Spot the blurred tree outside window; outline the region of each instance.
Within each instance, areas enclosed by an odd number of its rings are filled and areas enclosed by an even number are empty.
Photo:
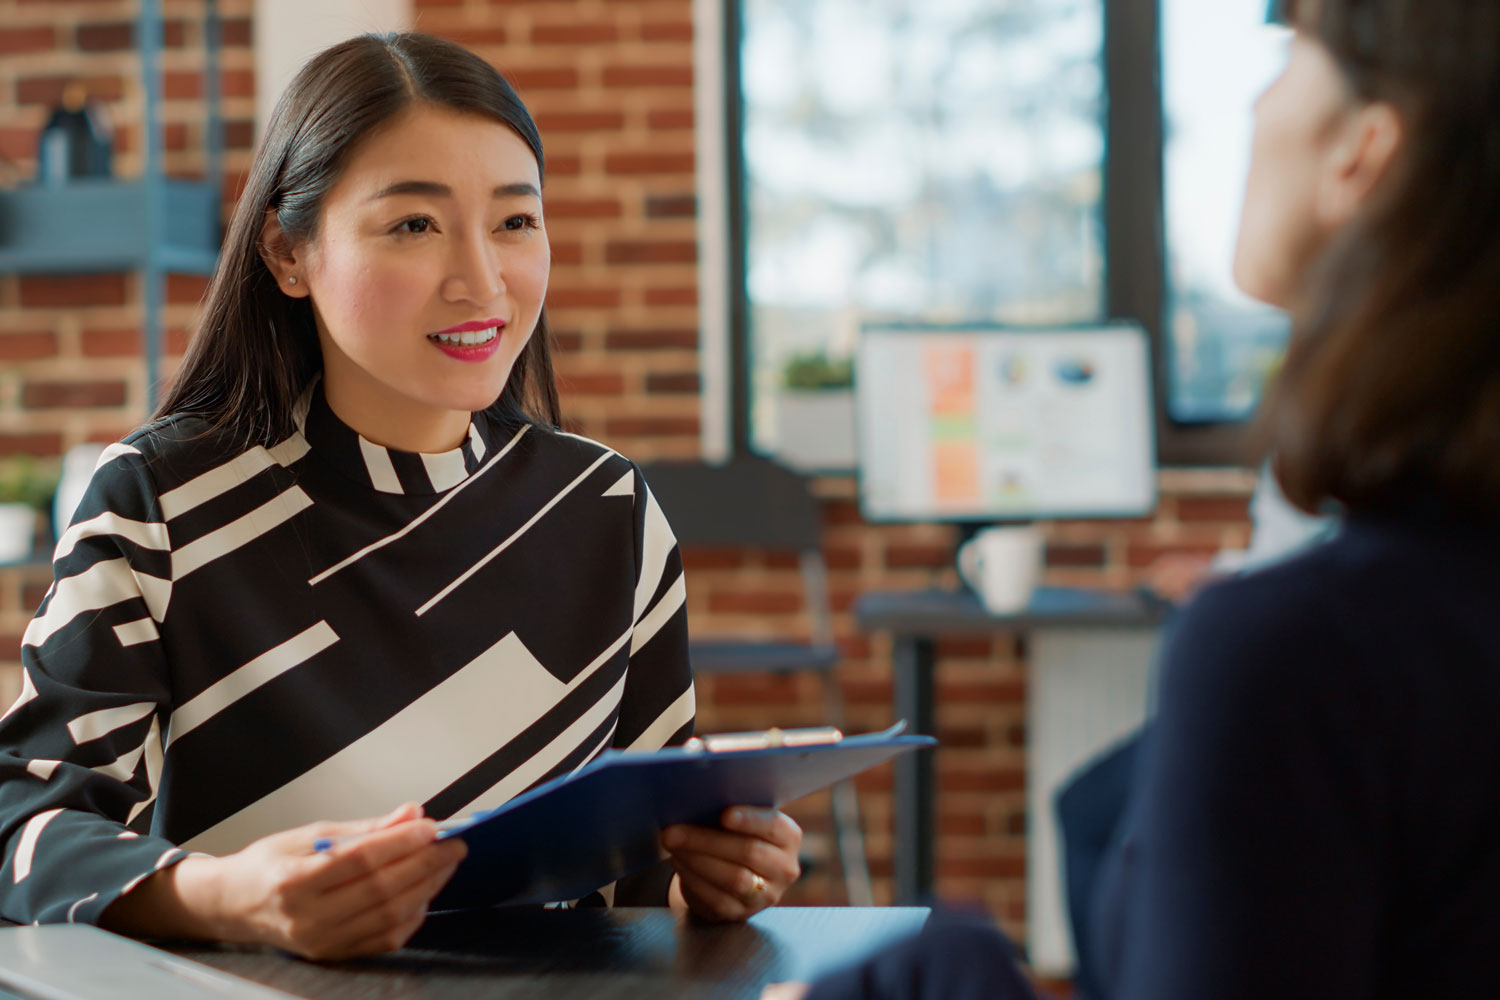
[[[1107,77],[1103,0],[739,0],[739,31],[743,219],[749,447],[797,463],[811,423],[830,420],[828,407],[805,409],[798,399],[837,386],[809,371],[846,371],[862,319],[911,319],[1042,324],[1106,319],[1105,205]],[[1252,104],[1283,66],[1289,30],[1268,23],[1267,0],[1160,0],[1160,95],[1163,133],[1159,230],[1129,244],[1160,263],[1164,315],[1140,318],[1156,332],[1158,388],[1171,424],[1184,426],[1240,423],[1252,414],[1284,348],[1289,324],[1282,313],[1249,300],[1233,284],[1232,261],[1253,128]],[[1156,73],[1157,52],[1128,53],[1109,74]],[[1155,192],[1111,191],[1111,197],[1155,203]],[[803,465],[839,465],[810,458]]]
[[[1042,324],[1096,321],[1104,312],[1102,179],[1105,150],[1102,2],[1086,0],[742,0],[740,42],[750,445],[756,451],[789,457],[808,427],[800,427],[787,399],[806,379],[810,359],[825,358],[830,370],[846,370],[861,320],[885,318]]]

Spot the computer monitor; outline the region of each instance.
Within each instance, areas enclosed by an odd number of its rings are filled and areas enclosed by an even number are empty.
[[[1150,356],[1145,331],[1132,325],[1043,328],[872,324],[862,328],[856,359],[855,382],[860,504],[870,521],[955,521],[986,522],[1146,515],[1157,503]]]

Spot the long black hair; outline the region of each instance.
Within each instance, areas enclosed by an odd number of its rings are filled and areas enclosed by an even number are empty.
[[[261,237],[267,212],[274,211],[283,233],[294,247],[315,238],[324,201],[359,140],[418,101],[489,117],[509,127],[529,145],[543,174],[544,154],[535,123],[509,83],[489,63],[455,43],[418,33],[357,36],[324,51],[303,66],[277,104],[229,226],[219,264],[207,294],[201,324],[155,417],[189,413],[207,421],[211,432],[232,446],[271,445],[292,434],[294,403],[323,365],[310,300],[283,295],[262,256]],[[535,331],[517,360],[501,395],[487,411],[504,422],[525,421],[555,427],[561,422],[544,309]]]

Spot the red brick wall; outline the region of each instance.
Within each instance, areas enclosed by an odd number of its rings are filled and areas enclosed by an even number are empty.
[[[147,389],[138,359],[142,344],[139,281],[133,274],[69,277],[0,275],[0,454],[20,451],[52,455],[81,440],[114,440],[143,417]],[[0,0],[0,183],[19,184],[33,176],[39,131],[68,81],[83,81],[92,99],[101,104],[115,131],[115,171],[122,176],[138,175],[142,162],[142,97],[139,64],[134,48],[133,21],[139,4],[125,0]],[[204,167],[203,138],[201,3],[196,0],[165,0],[163,125],[167,170],[175,176],[201,176]],[[238,190],[234,176],[248,166],[254,118],[254,87],[250,16],[254,0],[223,0],[219,5],[224,24],[221,58],[223,109],[226,120],[228,191]],[[204,281],[178,276],[169,281],[168,352],[180,355]]]
[[[493,61],[516,87],[539,123],[547,155],[545,204],[554,262],[548,303],[567,418],[581,430],[640,455],[695,455],[698,447],[697,297],[691,3],[687,0],[635,2],[464,2],[415,0],[416,27],[464,43]]]
[[[0,456],[21,453],[54,457],[79,441],[115,441],[143,419],[146,407],[140,281],[133,273],[67,277],[0,274]],[[0,0],[0,185],[24,184],[33,176],[39,132],[67,82],[82,81],[114,129],[114,170],[120,176],[138,176],[142,166],[142,91],[132,26],[139,4],[131,0]],[[202,5],[196,0],[164,0],[164,164],[174,177],[203,175]],[[219,0],[223,29],[220,64],[226,133],[226,211],[250,158],[254,111],[251,0]],[[51,578],[44,566],[0,569],[0,697],[8,701],[19,683],[16,665],[19,636]],[[205,280],[174,275],[168,282],[167,369],[185,345]]]
[[[546,210],[555,260],[549,305],[567,418],[572,425],[639,458],[696,455],[699,425],[691,0],[416,0],[417,27],[464,42],[491,59],[513,81],[539,122],[547,149]],[[144,415],[137,282],[126,275],[68,279],[0,277],[0,450],[54,454],[78,440],[116,438]],[[940,652],[940,890],[947,896],[982,901],[1015,932],[1024,933],[1026,665],[1012,638],[945,643]],[[87,78],[121,129],[119,172],[138,170],[139,86],[125,23],[135,4],[113,0],[0,0],[0,150],[10,174],[28,174],[44,109],[67,77]],[[848,609],[860,591],[951,582],[952,531],[932,526],[873,527],[860,522],[848,478],[817,483],[826,501],[826,549],[843,661],[839,674],[855,730],[885,726],[891,719],[888,639],[856,632]],[[1138,521],[1050,525],[1050,582],[1127,587],[1162,552],[1244,544],[1247,476],[1166,473],[1158,516]],[[795,565],[756,551],[689,551],[689,609],[698,634],[807,635]],[[702,725],[709,729],[818,723],[817,694],[808,679],[707,679],[700,687]],[[168,1],[168,166],[180,174],[200,169],[196,2]],[[220,0],[229,26],[224,57],[231,176],[247,166],[252,100],[250,0]],[[0,658],[13,659],[23,625],[48,583],[46,568],[0,571]],[[888,768],[861,779],[878,898],[889,898],[890,810]],[[172,348],[180,352],[202,282],[173,281]],[[817,841],[827,825],[822,804],[812,800],[793,811]],[[835,897],[836,890],[816,875],[796,891],[801,902]],[[0,674],[0,689],[16,684],[13,664]]]
[[[982,901],[1013,933],[1024,934],[1025,907],[1026,753],[1025,705],[1028,679],[1024,650],[1011,635],[939,643],[938,710],[940,740],[938,889],[945,898]],[[859,633],[850,610],[860,592],[954,584],[954,529],[929,525],[871,526],[860,519],[850,478],[820,480],[816,489],[826,499],[824,548],[842,660],[838,675],[850,709],[849,728],[863,732],[892,722],[889,636]],[[1163,472],[1163,498],[1155,517],[1128,521],[1060,522],[1048,525],[1048,584],[1127,588],[1141,582],[1143,570],[1162,553],[1242,547],[1248,538],[1246,507],[1252,477],[1244,472]],[[753,551],[688,551],[690,617],[697,634],[807,636],[810,626],[799,601],[800,577],[792,562]],[[717,730],[769,725],[810,725],[819,722],[818,691],[810,679],[708,678],[700,686],[703,724]],[[891,809],[889,768],[864,775],[859,781],[878,899],[889,899]],[[817,802],[792,811],[811,832],[827,830],[827,811]],[[836,897],[837,887],[812,878],[801,894],[809,901]]]

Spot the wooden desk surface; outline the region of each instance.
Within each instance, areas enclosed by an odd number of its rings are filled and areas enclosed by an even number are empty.
[[[811,978],[819,972],[867,954],[885,942],[917,932],[928,917],[926,908],[782,908],[769,909],[743,925],[707,925],[678,920],[666,909],[578,910],[574,911],[502,910],[432,917],[409,948],[392,955],[346,963],[314,964],[265,949],[182,946],[171,948],[177,954],[309,1000],[434,1000],[545,997],[549,1000],[699,1000],[755,1000],[767,983]]]

